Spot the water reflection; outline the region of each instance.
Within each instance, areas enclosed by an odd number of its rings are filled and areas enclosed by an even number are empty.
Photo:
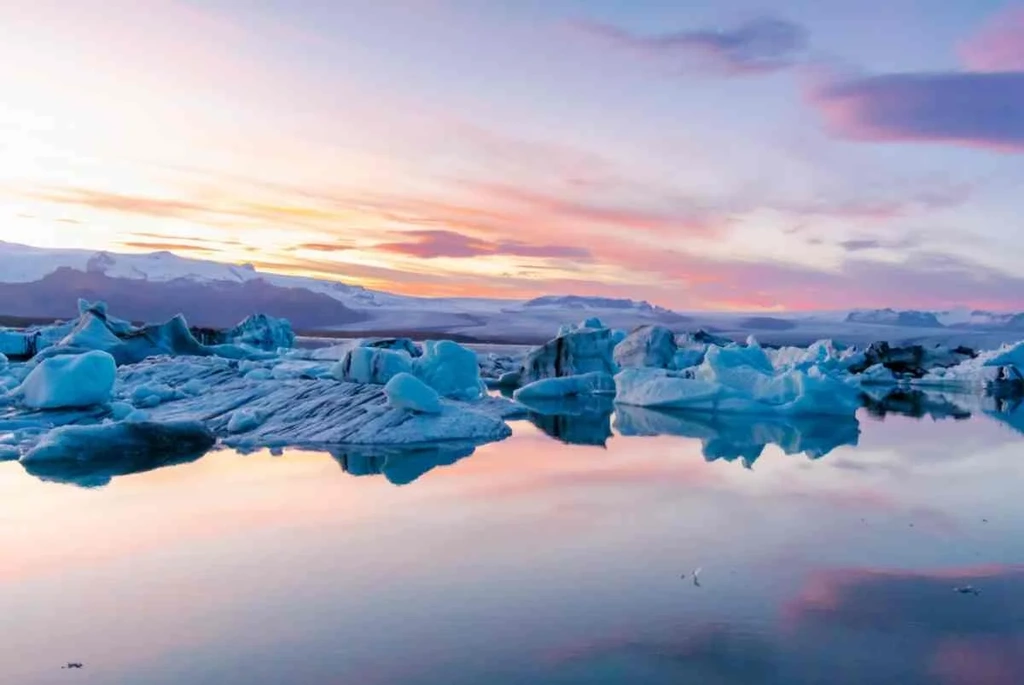
[[[989,420],[987,411],[1014,417],[1006,406],[967,404],[971,421],[922,421],[887,413],[883,421],[863,420],[856,443],[814,463],[778,457],[786,447],[825,450],[827,430],[852,438],[847,427],[749,417],[694,417],[624,411],[615,420],[619,433],[681,431],[698,437],[611,437],[603,449],[567,446],[526,421],[516,421],[512,439],[482,446],[444,445],[384,451],[361,448],[248,454],[219,451],[193,463],[114,479],[102,490],[49,486],[27,476],[18,464],[0,464],[0,605],[0,682],[33,685],[78,681],[114,685],[341,683],[422,685],[646,683],[791,684],[1007,685],[1024,681],[1023,564],[1020,436]],[[764,455],[753,472],[701,460],[705,439],[743,453],[764,441]],[[71,660],[85,663],[81,674],[58,669]],[[700,588],[687,581],[695,567],[702,566]],[[981,594],[958,595],[952,588],[969,584]]]
[[[443,466],[451,465],[473,454],[477,447],[474,443],[450,442],[403,447],[369,447],[359,446],[329,449],[330,454],[340,465],[345,473],[355,476],[382,475],[391,483],[398,486],[410,484],[431,470]]]
[[[859,421],[854,417],[782,417],[692,412],[686,413],[659,411],[634,407],[619,406],[616,412],[616,429],[624,436],[673,435],[701,440],[703,456],[709,461],[720,459],[727,461],[739,460],[750,468],[769,444],[778,445],[786,455],[803,453],[813,459],[821,458],[840,446],[857,444],[860,434]]]
[[[534,401],[527,404],[528,419],[550,437],[567,444],[599,446],[604,447],[612,435],[610,418],[615,406],[611,398],[602,396],[583,397],[557,401]]]

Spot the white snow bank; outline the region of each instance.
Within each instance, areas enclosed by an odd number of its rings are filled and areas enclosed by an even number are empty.
[[[404,409],[427,414],[439,414],[443,410],[438,392],[418,378],[409,373],[399,373],[390,380],[384,388],[390,406],[397,409]]]
[[[626,369],[616,376],[617,403],[647,407],[684,409],[720,412],[841,415],[853,414],[859,406],[859,398],[855,389],[813,367],[806,371],[796,370],[777,372],[763,349],[754,343],[746,346],[733,345],[722,348],[710,347],[702,364],[685,372],[674,372],[661,369],[641,368]]]
[[[539,380],[517,389],[513,395],[514,399],[523,401],[538,400],[548,400],[599,394],[615,394],[615,381],[611,375],[601,372],[593,372],[586,374],[557,378],[550,378]]]
[[[78,355],[65,355],[44,360],[31,371],[16,391],[26,406],[36,409],[51,409],[90,406],[110,402],[117,371],[114,359],[110,354],[100,351],[91,351]]]

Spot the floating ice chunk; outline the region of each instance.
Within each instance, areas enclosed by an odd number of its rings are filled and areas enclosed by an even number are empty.
[[[157,406],[163,402],[177,398],[179,395],[175,389],[166,384],[157,382],[142,384],[133,389],[131,395],[131,400],[135,407],[146,408],[151,408]]]
[[[815,368],[805,371],[794,370],[776,373],[763,349],[756,345],[743,346],[733,345],[723,348],[710,348],[702,365],[684,372],[674,372],[660,369],[642,368],[626,369],[615,378],[617,392],[616,401],[622,404],[659,408],[671,408],[726,412],[841,415],[853,414],[859,405],[857,390]]]
[[[444,397],[461,400],[473,400],[478,398],[487,390],[481,380],[478,359],[476,353],[452,341],[426,341],[423,356],[413,361],[412,373]]]
[[[633,367],[647,367],[668,368],[672,367],[677,349],[674,332],[661,326],[645,325],[636,329],[614,348],[614,359],[620,368]]]
[[[383,385],[396,375],[405,372],[412,372],[413,366],[411,358],[405,353],[382,349],[362,347],[358,347],[350,350],[342,361],[334,365],[331,369],[331,375],[339,380],[359,383]]]
[[[110,401],[117,371],[114,359],[110,354],[100,351],[91,351],[78,355],[66,355],[44,360],[31,371],[16,391],[26,406],[36,409],[48,409],[82,407],[105,403]]]
[[[518,371],[510,371],[512,372],[507,372],[498,377],[497,382],[497,386],[503,388],[510,388],[519,387],[521,380],[521,373]]]
[[[49,432],[36,446],[21,457],[20,462],[28,472],[41,478],[93,487],[106,484],[113,476],[149,470],[173,463],[180,463],[198,458],[215,444],[215,436],[199,421],[175,421],[166,423],[148,422],[129,423],[123,422],[84,426],[75,425],[59,427]]]
[[[521,377],[522,383],[529,383],[546,378],[570,376],[594,372],[614,374],[618,369],[613,359],[614,344],[610,329],[581,329],[560,337],[532,350],[524,359]]]
[[[863,383],[870,384],[874,383],[881,384],[889,384],[897,382],[893,372],[880,363],[869,367],[858,375],[852,377],[858,379]]]
[[[546,400],[600,394],[615,394],[615,382],[611,375],[601,372],[592,372],[587,374],[565,377],[544,379],[531,383],[516,390],[513,396],[517,400],[525,401],[536,400]]]
[[[291,348],[294,344],[295,337],[291,324],[287,319],[274,317],[264,314],[255,314],[248,317],[231,329],[224,332],[223,338],[226,342],[251,346],[263,350],[274,351],[280,348]]]
[[[131,404],[127,402],[112,402],[109,406],[110,414],[111,418],[116,421],[119,421],[124,419],[135,411],[135,407]]]
[[[1020,370],[1024,371],[1024,341],[1011,345],[1005,345],[992,352],[981,355],[983,366],[991,367],[1008,366],[1013,366]]]
[[[206,386],[200,379],[191,379],[181,386],[179,390],[188,395],[195,396],[201,394],[204,390]]]
[[[601,329],[606,328],[602,322],[599,318],[595,317],[591,317],[586,319],[581,322],[579,328],[582,329]]]
[[[262,367],[254,368],[245,373],[244,377],[250,380],[269,380],[273,378],[272,370]]]
[[[28,357],[32,354],[34,346],[32,340],[32,336],[22,331],[18,331],[7,329],[0,329],[0,353],[10,357],[16,357],[23,358]]]
[[[418,378],[409,373],[399,373],[389,380],[385,387],[389,405],[394,408],[404,409],[427,414],[440,414],[442,409],[438,392]]]
[[[138,423],[150,421],[150,413],[143,409],[135,409],[124,417],[123,421],[129,423]]]
[[[121,344],[120,340],[107,326],[105,322],[101,317],[90,312],[83,315],[74,329],[58,343],[58,346],[94,350],[102,350],[106,351]]]
[[[265,413],[257,409],[251,408],[244,408],[235,411],[232,415],[227,425],[228,432],[233,433],[241,433],[248,432],[260,426],[266,421],[266,417]]]

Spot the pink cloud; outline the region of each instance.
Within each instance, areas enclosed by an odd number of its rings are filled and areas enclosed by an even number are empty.
[[[961,44],[959,48],[960,57],[966,66],[973,71],[990,72],[1013,71],[1024,71],[1024,5],[1016,5],[1007,8],[993,16],[979,31]]]

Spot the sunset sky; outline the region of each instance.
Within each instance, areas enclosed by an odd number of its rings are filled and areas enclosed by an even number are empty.
[[[409,294],[514,297],[570,293],[643,298],[677,309],[821,309],[869,306],[1024,308],[1024,3],[992,0],[789,0],[785,2],[622,0],[0,0],[0,239],[34,245],[129,251],[169,250],[183,256],[254,264],[262,270],[319,276]]]

